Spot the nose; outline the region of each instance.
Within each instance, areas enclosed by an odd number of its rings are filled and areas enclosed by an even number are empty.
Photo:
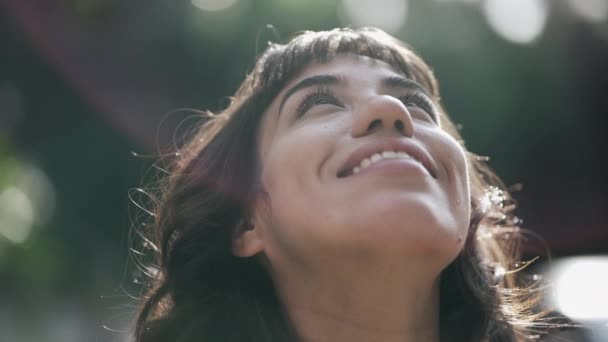
[[[371,98],[362,105],[356,112],[353,119],[351,135],[355,138],[371,134],[379,130],[385,130],[394,131],[408,137],[412,137],[414,130],[412,119],[410,113],[402,102],[394,97],[387,95],[379,95]]]

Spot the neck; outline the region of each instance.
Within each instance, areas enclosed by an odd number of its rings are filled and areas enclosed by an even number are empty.
[[[339,272],[332,272],[331,274],[301,277],[293,274],[286,275],[277,279],[279,294],[291,321],[303,342],[346,341],[352,342],[365,341],[379,341],[394,342],[423,341],[434,342],[438,341],[439,284],[438,275],[432,277],[423,270],[406,269],[401,265],[371,272],[354,266],[350,273],[345,267],[341,267]]]

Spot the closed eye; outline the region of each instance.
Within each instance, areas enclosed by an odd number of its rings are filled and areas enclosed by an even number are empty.
[[[423,112],[425,115],[425,119],[430,119],[436,123],[438,122],[437,117],[437,112],[435,108],[434,104],[430,98],[426,95],[419,91],[413,90],[397,98],[410,110],[414,110],[413,109],[417,112]]]
[[[333,105],[343,107],[343,105],[336,97],[332,90],[327,87],[314,87],[304,98],[301,102],[296,111],[299,118],[313,107],[319,105]]]

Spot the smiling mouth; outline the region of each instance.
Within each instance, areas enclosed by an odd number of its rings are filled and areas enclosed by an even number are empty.
[[[381,162],[391,160],[413,162],[419,164],[421,163],[418,160],[407,153],[402,151],[385,151],[376,153],[367,158],[365,158],[357,165],[352,168],[339,172],[337,176],[338,178],[342,178],[358,174],[360,172],[367,169],[376,164]]]
[[[378,140],[362,145],[355,149],[345,161],[338,171],[336,177],[342,178],[357,174],[372,166],[376,163],[388,160],[403,161],[400,163],[393,162],[390,168],[394,170],[394,167],[401,168],[405,165],[413,166],[420,166],[430,174],[433,178],[437,179],[436,167],[432,159],[425,150],[415,142],[410,139],[396,138],[390,138],[392,139]],[[400,166],[394,164],[402,164]]]

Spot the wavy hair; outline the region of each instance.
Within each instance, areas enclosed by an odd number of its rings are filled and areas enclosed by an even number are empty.
[[[154,263],[146,266],[151,273],[136,316],[134,338],[136,342],[188,341],[299,341],[294,329],[286,315],[269,274],[255,258],[235,257],[231,251],[232,239],[241,225],[260,186],[256,139],[262,115],[281,89],[310,63],[324,63],[341,54],[355,54],[386,62],[403,75],[423,85],[441,107],[438,84],[429,66],[404,43],[378,29],[362,28],[300,33],[284,44],[269,44],[236,92],[227,108],[218,113],[198,112],[202,122],[188,141],[172,157],[148,210],[154,215],[149,229],[139,231],[154,253]],[[503,183],[487,165],[484,158],[467,151],[471,192],[471,221],[463,250],[440,275],[440,341],[532,341],[542,313],[537,312],[540,296],[537,284],[516,275],[520,253],[520,229],[513,211],[515,205]],[[442,108],[441,113],[442,128],[464,147],[464,143],[456,127]]]

